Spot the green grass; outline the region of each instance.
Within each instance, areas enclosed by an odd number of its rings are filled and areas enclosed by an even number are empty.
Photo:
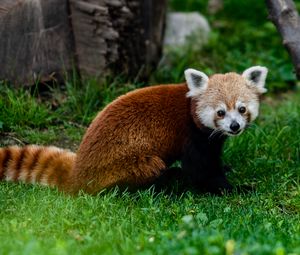
[[[37,188],[30,188],[22,186],[4,185],[1,190],[1,198],[5,194],[6,199],[1,202],[1,228],[0,233],[2,254],[118,254],[173,254],[231,254],[229,245],[236,251],[251,254],[285,254],[279,251],[299,252],[299,216],[295,213],[287,212],[283,207],[275,206],[277,199],[269,195],[255,194],[244,196],[237,195],[222,197],[195,196],[191,194],[171,198],[163,194],[154,195],[150,191],[132,195],[127,194],[119,195],[113,192],[98,197],[82,196],[75,198],[66,197],[54,191]]]
[[[84,195],[72,197],[60,193],[56,190],[38,186],[1,182],[0,187],[0,254],[165,254],[250,254],[260,255],[269,254],[279,255],[300,253],[300,92],[295,86],[293,91],[277,94],[270,93],[263,101],[259,118],[244,134],[228,141],[224,149],[224,161],[234,169],[228,177],[233,184],[254,185],[255,191],[245,194],[232,193],[217,197],[206,194],[199,195],[190,192],[171,195],[165,192],[155,193],[151,189],[134,193],[121,193],[116,190],[102,193],[96,196]],[[263,1],[245,1],[231,0],[225,2],[225,9],[218,14],[209,17],[213,31],[208,45],[201,49],[194,47],[197,38],[191,38],[190,44],[182,49],[172,49],[150,79],[150,83],[179,82],[183,81],[183,70],[187,67],[194,67],[211,74],[217,72],[242,71],[252,65],[259,64],[266,65],[270,71],[267,84],[271,92],[285,91],[291,88],[290,84],[296,84],[289,58],[273,25],[267,21]],[[54,144],[66,148],[76,149],[87,126],[99,110],[118,96],[143,84],[129,82],[125,77],[109,78],[101,84],[93,80],[86,80],[83,87],[75,76],[69,78],[64,89],[52,87],[46,96],[37,91],[20,90],[16,91],[0,83],[0,146],[12,143]],[[175,10],[201,10],[206,14],[206,1],[194,0],[171,0],[171,8]],[[250,7],[256,11],[254,16],[249,11]]]
[[[256,190],[248,194],[234,194],[216,197],[205,194],[201,195],[189,193],[170,195],[164,192],[155,194],[151,189],[131,194],[112,191],[93,196],[83,194],[77,197],[70,197],[45,187],[6,183],[0,184],[0,254],[157,254],[300,254],[300,148],[300,118],[299,91],[266,98],[262,105],[260,119],[240,137],[230,139],[225,147],[224,161],[232,166],[233,172],[229,174],[231,182],[237,184],[251,184]]]
[[[32,143],[43,144],[59,144],[64,147],[71,144],[72,150],[76,148],[83,135],[86,128],[96,115],[98,111],[118,96],[141,86],[139,83],[132,84],[121,77],[117,77],[113,79],[108,78],[106,81],[100,84],[96,80],[90,79],[80,84],[76,78],[67,81],[64,88],[60,88],[56,86],[52,87],[46,88],[47,93],[41,92],[37,89],[32,92],[26,89],[14,90],[6,84],[0,84],[0,133],[14,137],[18,140],[20,144]],[[2,141],[0,135],[0,147],[7,144]]]

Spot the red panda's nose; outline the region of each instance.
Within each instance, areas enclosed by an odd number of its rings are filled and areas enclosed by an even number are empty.
[[[238,131],[240,127],[239,123],[235,121],[233,121],[230,126],[230,129],[234,132]]]

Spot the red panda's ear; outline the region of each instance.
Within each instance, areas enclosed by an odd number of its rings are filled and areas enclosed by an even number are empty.
[[[189,88],[189,92],[187,93],[187,97],[192,97],[197,96],[204,92],[207,88],[209,79],[207,75],[202,72],[198,71],[194,69],[186,69],[184,73],[188,88]]]
[[[249,68],[244,71],[242,75],[246,80],[250,81],[250,85],[257,88],[257,89],[259,93],[263,93],[267,92],[267,89],[265,87],[265,81],[267,76],[268,70],[266,67],[258,66],[254,66],[250,68]]]

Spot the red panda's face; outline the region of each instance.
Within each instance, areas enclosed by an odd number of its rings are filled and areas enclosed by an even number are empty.
[[[198,118],[202,125],[212,129],[217,132],[232,136],[241,134],[248,125],[251,122],[258,116],[259,106],[259,95],[267,91],[264,86],[267,73],[267,69],[264,67],[256,66],[248,69],[241,75],[236,73],[218,74],[214,75],[209,78],[203,73],[193,69],[189,69],[185,71],[186,78],[189,89],[187,96],[192,98],[196,104],[193,114]]]

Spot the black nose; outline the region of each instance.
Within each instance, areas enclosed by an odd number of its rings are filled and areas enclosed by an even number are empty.
[[[230,129],[234,132],[238,131],[240,127],[239,123],[235,121],[233,121],[230,126]]]

